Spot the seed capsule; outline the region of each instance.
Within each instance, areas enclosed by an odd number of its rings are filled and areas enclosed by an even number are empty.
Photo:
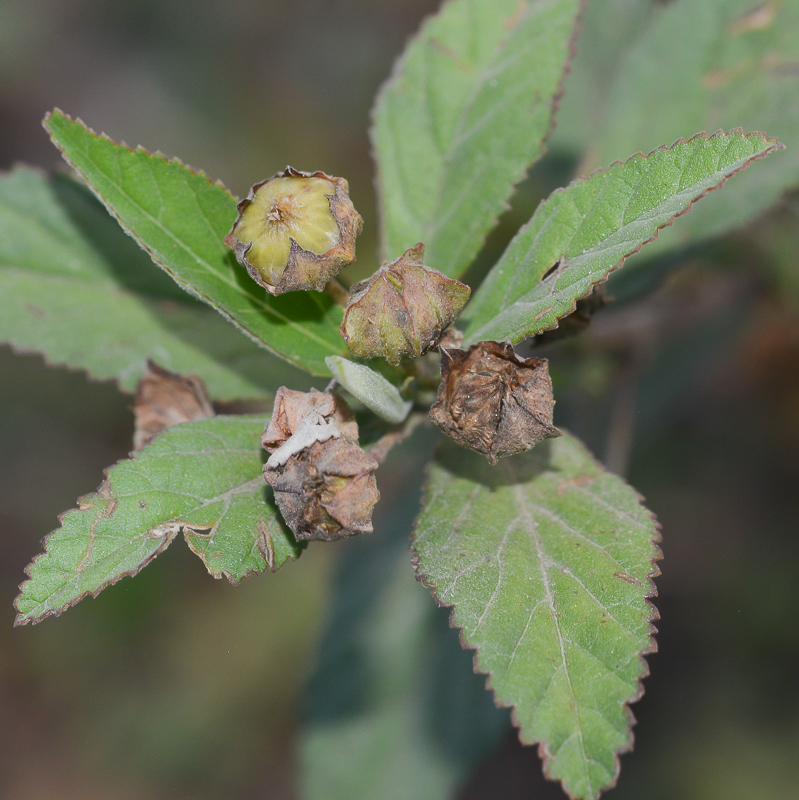
[[[277,504],[283,517],[298,541],[313,540],[330,541],[372,531],[371,514],[379,496],[373,471],[379,466],[357,444],[358,429],[352,413],[342,400],[329,393],[321,393],[314,390],[307,394],[283,388],[278,393],[273,417],[262,438],[262,444],[273,451],[264,468],[265,479],[272,486]]]
[[[323,290],[326,283],[343,268],[355,260],[355,239],[361,231],[363,222],[349,198],[347,181],[321,172],[307,173],[288,167],[284,171],[252,187],[248,197],[238,204],[238,218],[223,243],[232,251],[254,280],[274,295],[301,290]]]
[[[359,436],[357,423],[354,414],[344,400],[329,392],[321,392],[312,388],[308,393],[289,389],[284,386],[279,388],[276,395],[272,417],[267,425],[261,438],[261,446],[271,453],[286,442],[297,430],[300,423],[311,410],[316,410],[322,417],[325,422],[333,421],[341,433],[356,442]]]
[[[431,419],[449,436],[462,445],[486,455],[491,463],[495,465],[497,458],[525,451],[544,439],[560,436],[561,432],[552,424],[554,403],[547,359],[519,359],[510,344],[487,341],[476,344],[466,351],[458,349],[442,349],[442,378],[436,401],[430,411]]]
[[[175,424],[213,417],[214,411],[204,383],[200,377],[192,375],[184,376],[169,371],[148,359],[146,369],[137,387],[134,411],[135,423],[133,443],[135,450],[139,450],[158,433]]]
[[[408,250],[396,261],[384,264],[371,278],[352,286],[351,298],[340,329],[352,353],[365,358],[380,356],[396,366],[404,356],[417,357],[438,344],[443,332],[454,320],[467,301],[470,293],[469,287],[459,281],[451,279],[423,264],[424,247],[421,243]]]

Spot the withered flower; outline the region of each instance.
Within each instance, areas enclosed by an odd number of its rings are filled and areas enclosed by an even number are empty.
[[[312,409],[317,411],[325,422],[332,421],[343,435],[355,441],[358,441],[358,427],[353,413],[344,400],[329,392],[321,392],[312,388],[309,393],[293,390],[281,386],[276,394],[272,416],[261,437],[261,446],[271,453],[289,439],[297,430],[301,422]]]
[[[354,355],[361,357],[381,356],[396,366],[404,356],[417,357],[438,344],[443,332],[454,320],[467,301],[470,293],[469,287],[459,281],[451,279],[423,264],[424,247],[421,243],[408,250],[398,260],[383,265],[372,277],[353,286],[351,290],[351,298],[341,326],[341,332]]]
[[[372,531],[371,514],[379,496],[373,471],[379,466],[357,444],[357,426],[351,412],[343,401],[329,393],[312,392],[308,394],[283,389],[279,392],[274,418],[278,420],[273,431],[271,422],[261,439],[269,449],[279,443],[264,467],[265,480],[273,487],[276,501],[283,517],[298,541],[309,540],[330,541]],[[304,409],[304,416],[297,421]]]
[[[361,231],[363,222],[349,198],[347,181],[322,172],[306,173],[288,167],[284,171],[252,187],[248,197],[238,204],[238,217],[223,244],[234,252],[239,263],[246,268],[253,279],[274,295],[301,290],[319,290],[344,267],[355,260],[355,239]]]
[[[158,433],[175,424],[213,417],[214,413],[204,382],[198,377],[193,375],[183,376],[165,369],[148,359],[146,369],[137,387],[134,409],[135,422],[134,437],[134,450],[140,449]]]
[[[554,403],[547,359],[519,359],[510,344],[485,341],[472,346],[466,351],[458,349],[442,349],[442,378],[436,401],[429,412],[432,419],[446,434],[461,444],[486,455],[493,465],[499,457],[526,451],[544,439],[560,436],[561,432],[552,424]]]

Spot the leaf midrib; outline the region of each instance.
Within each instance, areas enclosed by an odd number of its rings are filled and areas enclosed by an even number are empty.
[[[126,551],[121,557],[129,556],[131,548],[135,551],[153,532],[164,526],[169,525],[187,527],[192,524],[181,518],[186,517],[215,503],[224,502],[226,506],[213,526],[217,528],[230,508],[230,502],[233,497],[246,493],[254,488],[256,484],[263,484],[263,480],[260,476],[239,484],[212,498],[205,498],[192,508],[184,510],[180,515],[160,522],[155,526],[139,531],[125,540],[107,556],[82,568],[77,568],[73,571],[64,572],[71,580],[67,580],[38,605],[42,606],[71,583],[77,586],[87,571],[102,568],[107,562],[118,563],[121,549]],[[114,514],[108,515],[101,511],[92,523],[85,560],[91,552],[96,541],[107,537],[97,533],[96,528],[103,518],[110,519]],[[164,547],[177,536],[178,530],[166,531],[157,537],[162,541]],[[202,498],[186,493],[154,489],[154,491],[161,491],[179,498],[187,497],[198,501]],[[112,486],[112,496],[119,500],[125,499],[129,500],[142,493],[121,494],[114,492]]]
[[[569,672],[566,656],[564,642],[550,584],[548,571],[545,563],[546,555],[538,531],[537,523],[528,503],[528,499],[521,485],[517,483],[513,487],[513,492],[523,517],[537,556],[538,564],[543,584],[545,600],[551,611],[554,626],[558,641],[561,658],[561,664],[571,698],[579,741],[585,773],[586,787],[591,787],[591,783],[578,703],[576,697]],[[593,789],[589,795],[594,796]]]
[[[221,493],[211,498],[205,498],[191,493],[172,490],[156,490],[181,498],[187,498],[196,501],[197,505],[182,512],[181,516],[188,515],[220,502],[226,502],[236,496],[247,493],[255,488],[265,487],[266,483],[261,475],[240,483]],[[136,492],[128,495],[119,495],[120,499],[134,497],[141,492]],[[165,521],[165,523],[178,522],[180,518],[176,517]]]

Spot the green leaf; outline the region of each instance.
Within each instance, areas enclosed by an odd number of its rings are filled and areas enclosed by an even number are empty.
[[[632,488],[597,464],[579,441],[567,434],[492,467],[481,457],[447,441],[430,470],[422,513],[417,523],[413,546],[418,574],[442,605],[453,606],[452,622],[460,628],[465,646],[476,649],[475,668],[485,673],[500,705],[512,706],[522,742],[539,743],[548,776],[560,780],[571,797],[592,798],[614,783],[619,769],[617,753],[631,747],[631,715],[627,706],[642,694],[640,681],[647,671],[642,655],[655,649],[651,636],[656,613],[646,598],[654,594],[655,559],[659,557],[657,525]]]
[[[300,549],[269,498],[262,474],[262,452],[259,439],[264,423],[263,417],[247,416],[219,417],[170,427],[134,456],[111,467],[98,492],[79,498],[79,508],[63,513],[60,527],[45,539],[45,550],[27,567],[28,578],[15,602],[18,625],[60,614],[88,594],[97,595],[104,587],[138,571],[165,549],[182,529],[192,550],[202,558],[211,574],[237,582],[252,572],[275,571],[290,558],[298,557]]]
[[[789,147],[784,155],[742,176],[730,187],[696,210],[684,223],[664,234],[657,250],[683,245],[727,232],[752,219],[776,202],[784,191],[799,184],[799,112],[796,65],[799,61],[799,5],[795,2],[739,0],[680,0],[655,4],[647,24],[623,51],[611,84],[598,98],[602,118],[584,118],[577,131],[588,154],[587,164],[600,166],[639,149],[645,151],[687,133],[739,127],[769,132]],[[593,23],[586,33],[600,39],[590,47],[598,58],[576,62],[575,69],[608,75],[606,52],[616,44],[617,32],[609,26],[604,36]],[[568,81],[563,109],[574,123],[581,115],[570,106]],[[586,16],[605,14],[604,3],[598,6]]]
[[[300,795],[307,800],[449,800],[457,787],[498,744],[510,727],[507,711],[498,710],[485,690],[483,677],[474,674],[470,656],[461,649],[457,632],[447,626],[447,613],[435,607],[424,588],[416,581],[407,553],[408,535],[416,511],[423,465],[430,451],[429,433],[402,446],[390,459],[400,467],[376,510],[376,535],[351,540],[338,565],[329,612],[329,623],[320,644],[317,667],[306,690],[304,724],[300,734]]]
[[[397,388],[381,375],[365,365],[338,356],[329,356],[326,360],[327,366],[333,376],[342,386],[359,400],[368,408],[388,422],[397,424],[404,421],[413,405],[412,401],[405,401]]]
[[[746,134],[735,129],[729,133],[718,132],[710,137],[700,133],[688,141],[680,140],[671,147],[660,147],[647,156],[639,154],[556,191],[540,205],[530,222],[519,231],[465,310],[465,346],[483,340],[515,342],[557,326],[557,320],[573,311],[578,300],[588,295],[594,286],[623,264],[624,260],[658,235],[659,230],[690,209],[694,202],[757,159],[783,146],[761,133]]]
[[[149,357],[171,370],[201,376],[215,399],[257,398],[273,393],[282,382],[308,378],[256,346],[210,308],[183,293],[120,228],[87,189],[64,175],[50,180],[36,170],[20,167],[0,177],[0,340],[22,351],[42,352],[50,362],[86,370],[97,379],[115,378],[128,392],[134,390]]]
[[[134,151],[92,131],[56,109],[46,117],[45,126],[67,161],[85,178],[91,188],[124,228],[181,287],[218,310],[261,346],[313,374],[328,375],[323,357],[333,354],[343,355],[347,351],[338,329],[344,312],[326,295],[315,292],[294,292],[274,298],[252,280],[221,243],[236,217],[235,200],[221,184],[211,182],[204,174],[193,171],[178,161],[151,154],[141,148]]]
[[[426,263],[449,276],[458,277],[470,263],[507,203],[514,185],[543,151],[542,143],[551,128],[553,105],[570,51],[569,46],[580,4],[578,0],[537,0],[523,4],[513,0],[452,0],[424,25],[418,37],[412,41],[380,95],[375,108],[372,136],[377,161],[382,215],[383,257],[393,259],[420,240],[426,245]]]

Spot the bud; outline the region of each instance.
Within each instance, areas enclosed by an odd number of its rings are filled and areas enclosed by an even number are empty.
[[[373,472],[379,466],[357,444],[357,425],[351,412],[344,402],[330,393],[311,392],[307,394],[283,388],[278,393],[273,417],[261,440],[269,450],[277,445],[264,468],[265,479],[273,488],[277,504],[283,517],[298,541],[317,540],[330,541],[372,531],[371,513],[379,497]]]
[[[497,458],[525,451],[544,439],[560,436],[561,432],[552,425],[554,401],[547,359],[519,359],[510,344],[485,341],[477,344],[465,351],[457,349],[442,349],[442,378],[436,401],[430,411],[431,418],[449,436],[462,445],[485,454],[494,465]]]
[[[372,277],[353,286],[350,299],[340,330],[353,355],[366,358],[380,356],[397,366],[403,356],[417,357],[438,344],[443,332],[453,321],[468,299],[471,289],[461,282],[449,278],[423,264],[424,247],[421,243],[408,250],[398,260],[383,265]]]
[[[349,198],[347,181],[321,172],[305,173],[288,167],[284,171],[252,187],[248,197],[238,204],[238,218],[223,243],[236,254],[239,263],[246,268],[252,278],[274,295],[301,290],[323,290],[326,283],[343,268],[355,260],[355,239],[361,231],[363,222]]]

